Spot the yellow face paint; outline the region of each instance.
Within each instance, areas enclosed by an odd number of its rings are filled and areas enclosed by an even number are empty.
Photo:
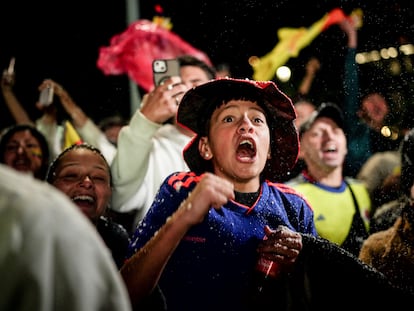
[[[33,149],[32,147],[30,151],[31,155],[32,155],[39,158],[40,160],[43,156],[41,149],[38,147],[34,147]]]

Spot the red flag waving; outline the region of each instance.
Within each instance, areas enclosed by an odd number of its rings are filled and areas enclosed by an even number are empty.
[[[113,36],[110,41],[110,46],[100,48],[97,64],[98,68],[106,75],[118,75],[126,73],[133,80],[147,92],[153,87],[152,70],[152,63],[155,58],[168,59],[175,58],[181,55],[188,54],[194,56],[210,65],[212,64],[210,60],[206,54],[187,43],[177,35],[169,30],[159,25],[148,20],[138,20],[130,25],[123,33]]]

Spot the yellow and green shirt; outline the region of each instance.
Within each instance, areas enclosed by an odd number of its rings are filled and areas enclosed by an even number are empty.
[[[369,227],[369,217],[371,210],[371,203],[369,195],[363,183],[353,178],[346,178],[347,182],[343,181],[340,187],[329,187],[312,180],[302,173],[299,176],[286,182],[287,184],[295,189],[303,195],[313,209],[314,213],[314,220],[317,231],[320,236],[330,241],[340,245],[345,241],[351,228],[352,223],[356,208],[352,194],[347,184],[348,183],[351,188],[357,201],[360,213],[367,230]]]

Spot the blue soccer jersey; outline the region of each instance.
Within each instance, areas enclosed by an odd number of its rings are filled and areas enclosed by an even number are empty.
[[[259,197],[253,206],[249,207],[231,200],[219,210],[211,208],[203,222],[191,228],[183,238],[166,265],[159,282],[167,301],[168,310],[207,310],[220,309],[227,298],[232,297],[228,303],[237,310],[243,310],[242,302],[243,296],[248,289],[248,280],[257,260],[257,254],[256,249],[259,243],[264,237],[264,228],[266,224],[275,229],[280,223],[295,231],[308,234],[317,235],[313,220],[313,212],[302,196],[288,186],[264,181],[261,186]],[[201,178],[192,173],[176,173],[169,176],[162,185],[150,209],[135,231],[130,247],[130,256],[146,244],[187,197]],[[183,291],[186,293],[186,301],[182,300]],[[234,297],[240,297],[239,301]]]

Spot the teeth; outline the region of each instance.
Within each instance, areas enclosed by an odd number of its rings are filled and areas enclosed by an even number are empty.
[[[240,142],[240,145],[245,144],[247,144],[251,147],[253,147],[253,144],[248,140],[244,140]]]
[[[330,151],[328,152],[334,151],[338,150],[337,149],[335,145],[332,145],[328,146],[326,149],[325,147],[325,151]]]
[[[86,195],[78,195],[80,196],[76,196],[71,199],[74,201],[82,200],[84,201],[88,201],[92,203],[94,202],[94,201],[93,197]]]

